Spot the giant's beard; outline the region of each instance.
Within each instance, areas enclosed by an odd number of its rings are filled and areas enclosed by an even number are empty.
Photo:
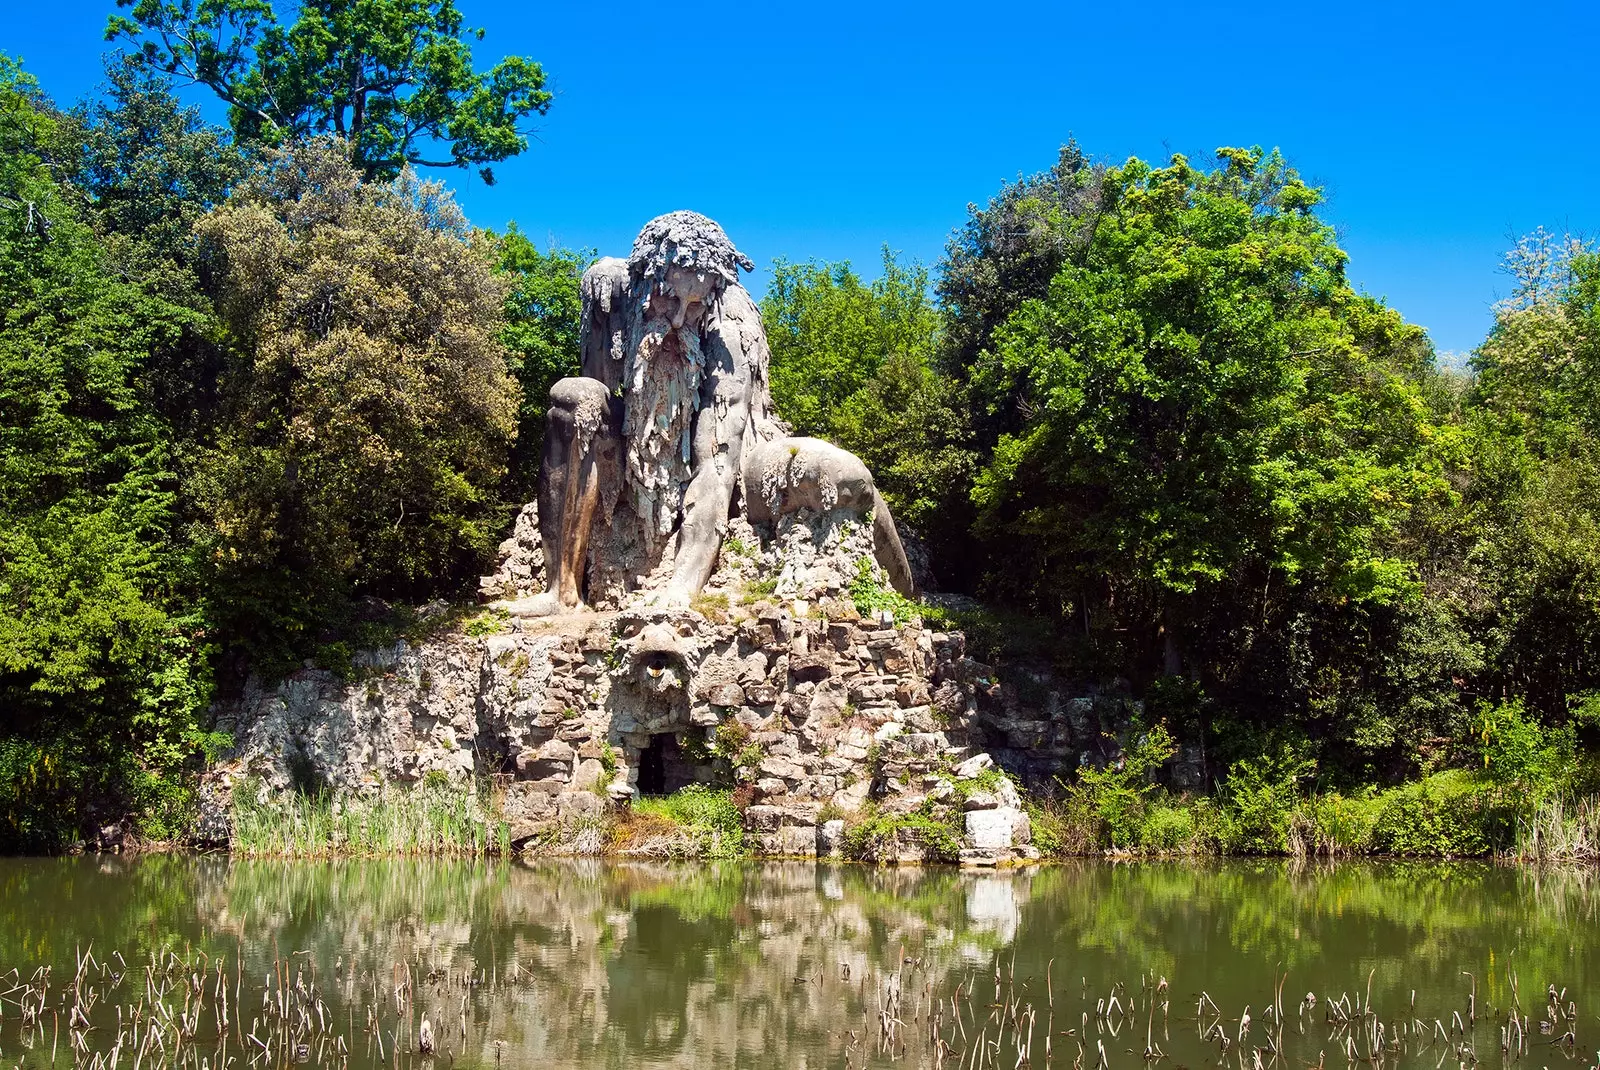
[[[644,324],[626,372],[627,401],[622,434],[626,447],[624,478],[632,508],[641,521],[644,535],[657,548],[674,529],[681,511],[683,490],[692,475],[693,434],[704,364],[699,337],[692,328],[674,329],[667,320],[657,318]]]

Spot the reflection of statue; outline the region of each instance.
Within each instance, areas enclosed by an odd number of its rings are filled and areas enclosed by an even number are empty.
[[[773,416],[768,386],[769,353],[756,303],[738,281],[738,269],[753,267],[713,221],[694,212],[673,212],[645,225],[628,259],[603,258],[582,279],[582,376],[560,380],[552,389],[539,486],[539,514],[549,590],[512,606],[518,612],[540,616],[652,586],[657,603],[683,606],[709,579],[741,484],[744,511],[753,523],[772,522],[794,510],[848,508],[872,517],[875,555],[901,593],[913,594],[910,573],[890,512],[859,458],[816,439],[790,438]]]

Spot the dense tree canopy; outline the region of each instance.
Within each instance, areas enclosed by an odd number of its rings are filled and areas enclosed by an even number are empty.
[[[273,153],[230,200],[198,224],[221,316],[235,351],[225,377],[218,438],[204,468],[202,488],[220,566],[259,598],[302,600],[306,612],[323,612],[316,594],[348,589],[387,594],[419,593],[493,546],[501,516],[495,492],[514,425],[518,392],[500,340],[507,286],[493,271],[493,242],[471,232],[446,191],[407,172],[392,182],[363,182],[340,142],[322,140]],[[276,602],[269,612],[280,627],[314,627]]]
[[[31,81],[0,56],[0,712],[0,848],[48,849],[97,816],[87,804],[152,805],[163,775],[179,763],[208,691],[202,623],[177,600],[181,568],[174,460],[166,428],[140,388],[150,360],[196,323],[197,313],[117,273],[46,162],[58,155],[59,120]]]
[[[475,70],[469,38],[482,39],[482,32],[467,29],[453,0],[305,0],[294,8],[292,23],[264,0],[117,0],[129,13],[111,18],[106,37],[135,43],[137,61],[151,69],[207,86],[230,105],[230,124],[241,138],[273,145],[320,135],[335,135],[349,141],[355,166],[369,177],[394,178],[404,166],[479,167],[484,180],[493,183],[491,165],[527,149],[527,117],[546,112],[552,100],[540,64],[512,55],[485,72]]]
[[[779,414],[799,434],[826,437],[860,455],[874,473],[898,520],[937,542],[946,532],[929,530],[929,522],[952,488],[964,486],[971,476],[966,409],[952,382],[934,370],[941,338],[941,316],[930,298],[928,272],[920,265],[905,267],[885,248],[882,277],[868,285],[847,264],[777,262],[761,308],[772,354],[772,390]]]

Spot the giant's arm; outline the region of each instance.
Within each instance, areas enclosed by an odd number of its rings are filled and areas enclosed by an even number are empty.
[[[701,344],[706,366],[694,431],[692,477],[685,495],[671,590],[678,600],[697,593],[711,576],[726,529],[751,419],[751,401],[764,402],[764,365],[758,368],[751,357],[764,358],[766,353],[757,310],[741,287],[726,293],[719,313],[709,321]]]
[[[872,516],[875,558],[887,573],[894,588],[908,598],[917,595],[913,579],[892,515],[865,464],[855,455],[822,439],[798,437],[778,438],[752,445],[743,456],[746,511],[752,523],[766,523],[802,509],[820,513],[837,508],[853,509]]]
[[[733,494],[739,476],[741,447],[747,416],[744,399],[730,397],[715,402],[715,411],[702,410],[697,419],[694,446],[694,473],[685,495],[671,590],[681,597],[691,596],[701,590],[713,571],[730,516]]]

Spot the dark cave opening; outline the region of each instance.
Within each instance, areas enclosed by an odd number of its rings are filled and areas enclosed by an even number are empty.
[[[685,758],[675,733],[665,732],[653,735],[648,745],[639,752],[637,788],[640,795],[660,795],[669,794],[696,782],[693,768]]]

